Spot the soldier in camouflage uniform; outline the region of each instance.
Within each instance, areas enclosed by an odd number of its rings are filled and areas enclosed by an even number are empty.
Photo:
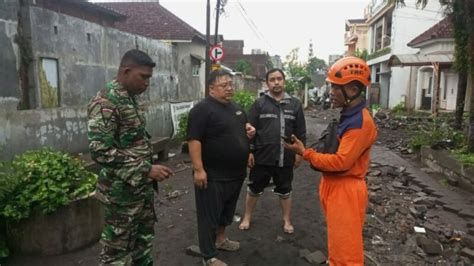
[[[92,159],[103,167],[100,173],[97,188],[98,198],[105,204],[105,226],[100,239],[103,247],[100,257],[100,264],[127,265],[152,265],[152,241],[154,237],[153,227],[155,219],[153,204],[153,182],[161,181],[174,174],[168,167],[152,164],[152,151],[148,133],[145,128],[145,118],[142,109],[137,101],[137,96],[147,89],[155,64],[147,54],[138,50],[131,50],[123,55],[116,79],[108,83],[91,101],[88,107],[88,129],[89,147]]]

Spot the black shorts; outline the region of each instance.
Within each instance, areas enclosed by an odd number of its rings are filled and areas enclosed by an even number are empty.
[[[292,188],[293,172],[293,166],[288,166],[282,167],[274,166],[256,165],[250,169],[249,179],[248,186],[249,192],[255,196],[261,195],[263,193],[264,189],[269,183],[271,178],[273,178],[273,182],[275,185],[273,192],[283,197],[287,197],[291,195]]]

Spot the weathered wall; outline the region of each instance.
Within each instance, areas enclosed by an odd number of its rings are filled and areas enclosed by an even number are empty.
[[[183,100],[186,99],[190,100],[195,99],[196,95],[204,96],[205,84],[204,76],[205,70],[205,62],[201,62],[200,71],[201,75],[197,76],[192,76],[192,60],[190,55],[193,54],[204,57],[206,48],[205,44],[199,44],[194,42],[192,43],[178,43],[175,45],[177,49],[178,53],[178,57],[177,64],[178,62],[179,80],[178,82],[181,87],[199,89],[196,91],[178,91],[178,97]]]
[[[47,146],[72,153],[87,152],[86,123],[86,107],[88,102],[104,84],[115,76],[121,56],[129,49],[138,48],[147,52],[157,64],[148,90],[142,95],[147,111],[148,129],[153,136],[170,136],[172,132],[170,110],[168,101],[178,101],[198,99],[200,95],[199,90],[189,86],[179,86],[177,52],[173,46],[162,42],[127,33],[37,7],[30,7],[29,13],[33,54],[33,76],[32,85],[38,100],[34,103],[33,110],[17,110],[18,94],[8,98],[0,97],[0,159],[9,159],[13,156],[27,150]],[[60,107],[47,109],[41,107],[39,83],[39,66],[42,58],[52,58],[58,60],[59,75]]]
[[[19,66],[19,61],[18,46],[15,42],[15,35],[17,35],[19,3],[15,0],[0,0],[0,78],[0,97],[20,97],[18,88],[19,84],[17,75],[17,71]]]
[[[87,152],[87,121],[86,117],[87,113],[86,106],[65,107],[45,109],[27,110],[15,110],[19,100],[12,98],[4,98],[0,100],[0,124],[3,128],[0,132],[0,160],[7,160],[17,154],[27,150],[43,147],[51,147],[54,149],[66,151],[73,153]],[[147,105],[147,113],[146,118],[148,122],[148,129],[153,136],[171,136],[171,127],[170,109],[168,103],[150,102]]]
[[[256,95],[259,90],[260,90],[262,86],[262,82],[252,76],[236,75],[233,77],[233,81],[235,85],[235,90],[240,90],[244,89],[255,93]]]
[[[453,185],[456,185],[472,192],[474,192],[474,167],[469,167],[468,165],[464,165],[446,150],[434,150],[427,146],[421,148],[420,154],[422,162],[427,166],[436,172],[444,174],[449,180]]]

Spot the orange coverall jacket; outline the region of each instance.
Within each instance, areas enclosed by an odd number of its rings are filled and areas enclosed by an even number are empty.
[[[339,147],[335,154],[323,154],[311,149],[306,149],[303,154],[304,159],[323,171],[319,189],[320,201],[326,217],[328,236],[328,254],[330,265],[364,265],[363,240],[362,236],[368,197],[367,187],[365,182],[365,178],[369,165],[369,160],[371,148],[377,137],[377,130],[374,122],[367,108],[365,108],[366,103],[362,102],[354,107],[343,109],[338,127]]]

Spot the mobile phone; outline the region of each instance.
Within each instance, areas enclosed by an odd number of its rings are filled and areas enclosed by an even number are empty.
[[[292,144],[295,142],[291,140],[293,139],[292,138],[288,136],[281,135],[281,138],[286,142]]]

